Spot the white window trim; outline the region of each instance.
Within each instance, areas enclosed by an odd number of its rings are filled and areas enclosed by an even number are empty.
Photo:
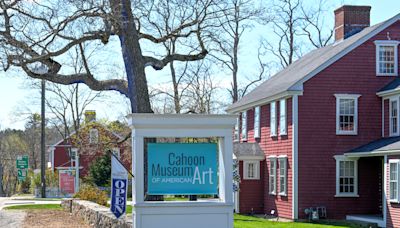
[[[247,161],[243,161],[243,174],[244,172],[243,179],[246,180],[259,180],[260,178],[260,161],[256,160],[245,160]],[[248,164],[253,164],[254,170],[254,177],[249,177],[248,174]]]
[[[286,99],[281,99],[279,103],[280,104],[279,115],[279,135],[287,135],[287,108]],[[284,118],[282,121],[282,108],[284,111]]]
[[[398,45],[400,42],[395,40],[378,40],[374,41],[374,42],[376,46],[376,75],[379,76],[398,76]],[[393,46],[394,48],[394,73],[380,73],[379,70],[379,48],[382,46]]]
[[[240,140],[240,119],[241,118],[237,117],[236,122],[236,124],[234,128],[234,140],[232,141],[237,142]]]
[[[399,114],[400,109],[399,111],[400,106],[399,97],[391,97],[389,100],[389,136],[398,136],[400,135],[399,130],[400,130],[399,123],[400,125]],[[392,112],[392,101],[397,101],[397,133],[393,133],[392,124],[392,120],[391,116]]]
[[[336,98],[336,135],[357,135],[358,133],[358,98],[362,95],[358,94],[334,94],[334,95]],[[346,131],[340,130],[340,99],[353,99],[355,100],[354,115],[354,130],[350,131]]]
[[[389,192],[388,196],[389,198],[389,202],[394,203],[398,203],[400,202],[399,200],[400,196],[399,189],[400,186],[399,181],[399,177],[400,171],[399,173],[400,164],[400,160],[398,159],[389,159],[389,164],[388,169],[389,173],[388,184]],[[390,177],[391,173],[390,168],[390,164],[397,164],[397,198],[395,199],[390,199],[390,183],[391,179]]]
[[[246,141],[248,137],[247,136],[247,110],[243,112],[242,111],[242,116],[241,120],[242,118],[241,133],[241,139],[245,141]]]
[[[260,119],[261,119],[260,117],[261,113],[260,106],[256,106],[258,107],[255,107],[254,112],[254,138],[260,138]]]
[[[276,116],[277,112],[276,103],[275,101],[270,103],[270,136],[272,137],[277,136],[277,114]],[[274,111],[273,113],[272,108],[274,105]],[[273,121],[272,116],[274,113],[274,119]],[[274,129],[271,127],[274,126]]]
[[[334,157],[336,161],[336,193],[335,197],[359,197],[358,192],[358,158],[349,158],[342,155],[336,155]],[[354,161],[354,193],[340,193],[340,161]]]
[[[279,178],[280,182],[279,187],[281,187],[281,175],[280,171],[281,167],[280,166],[282,160],[284,163],[284,168],[285,174],[284,172],[285,189],[283,189],[283,192],[281,188],[279,190],[279,195],[282,196],[287,196],[287,187],[288,189],[287,183],[288,185],[287,176],[288,171],[287,168],[287,156],[278,156],[279,163],[278,161],[279,167]]]
[[[272,195],[276,195],[277,189],[277,157],[275,156],[269,156],[268,158],[270,162],[270,164],[268,168],[269,172],[268,180],[269,186],[269,194]],[[271,163],[274,162],[274,166],[273,173],[274,171],[273,175],[271,173]],[[271,182],[270,180],[271,176],[273,176],[274,176],[274,180],[271,186]],[[273,184],[274,188],[274,191],[271,191],[271,188]]]
[[[121,158],[120,153],[120,148],[116,147],[112,149],[113,154],[119,159]]]

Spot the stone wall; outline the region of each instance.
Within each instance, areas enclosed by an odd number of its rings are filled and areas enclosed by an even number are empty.
[[[62,201],[61,206],[66,210],[70,212],[74,215],[82,218],[89,224],[94,227],[99,228],[131,228],[132,226],[131,215],[127,216],[126,215],[122,216],[118,219],[111,213],[109,208],[97,204],[92,202],[88,201],[73,199],[67,199]]]

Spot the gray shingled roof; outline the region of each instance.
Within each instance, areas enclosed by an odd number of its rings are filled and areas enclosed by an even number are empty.
[[[392,90],[400,89],[400,78],[397,78],[392,81],[393,82],[388,83],[388,84],[378,91],[378,93]]]
[[[343,53],[348,53],[356,47],[364,42],[363,39],[368,39],[368,36],[374,33],[374,31],[380,31],[388,26],[392,24],[400,18],[400,13],[385,22],[366,28],[360,32],[344,40],[316,50],[312,51],[293,63],[264,82],[238,101],[227,108],[227,112],[236,112],[246,110],[252,104],[268,98],[273,97],[285,92],[292,91],[300,91],[303,90],[296,85],[303,82],[316,74],[328,66],[339,59]]]
[[[395,150],[400,150],[400,137],[391,137],[389,138],[385,138],[374,141],[360,147],[354,149],[346,153],[358,153],[375,152],[379,152]]]
[[[255,157],[264,156],[264,153],[258,143],[234,143],[233,148],[233,152],[235,156],[239,158],[242,157]]]

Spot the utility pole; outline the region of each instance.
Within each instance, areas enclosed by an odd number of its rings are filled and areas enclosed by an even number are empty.
[[[45,80],[42,79],[41,84],[41,188],[41,196],[42,198],[46,198],[46,186],[45,173],[46,169],[45,152]]]

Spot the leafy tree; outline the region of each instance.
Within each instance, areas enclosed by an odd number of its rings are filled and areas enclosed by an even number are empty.
[[[111,166],[111,159],[110,155],[106,154],[96,158],[94,162],[92,162],[89,168],[89,171],[88,180],[98,186],[110,186]]]

